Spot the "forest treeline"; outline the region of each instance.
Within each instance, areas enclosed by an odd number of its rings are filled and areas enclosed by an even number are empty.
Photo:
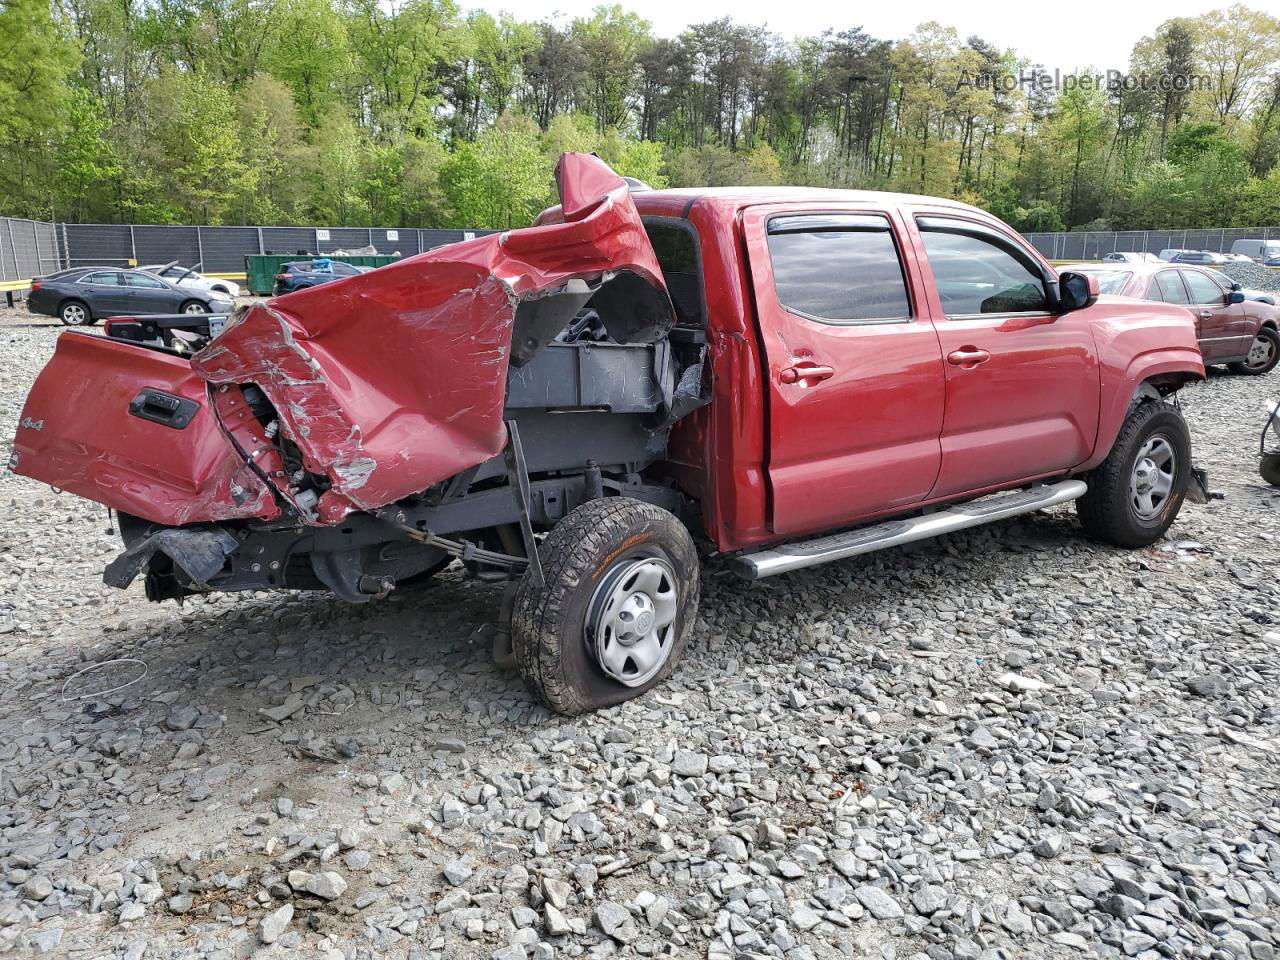
[[[932,21],[901,40],[879,39],[851,26],[796,40],[727,19],[693,25],[676,38],[657,37],[639,13],[605,5],[586,18],[537,22],[464,10],[444,0],[0,0],[0,213],[73,221],[169,223],[507,227],[523,225],[552,200],[554,159],[564,150],[596,151],[618,170],[658,186],[785,183],[898,190],[960,198],[983,206],[1025,231],[1280,224],[1280,19],[1242,5],[1158,23],[1133,47],[1130,64],[1093,66],[1129,73],[1129,83],[1044,83],[1021,56]],[[1087,63],[1089,50],[1063,50],[1062,61]]]

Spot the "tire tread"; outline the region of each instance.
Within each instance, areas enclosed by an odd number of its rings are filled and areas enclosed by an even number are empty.
[[[560,521],[543,540],[538,549],[544,576],[544,587],[538,587],[527,573],[518,586],[512,613],[512,638],[518,669],[533,693],[547,708],[565,715],[579,715],[593,708],[558,670],[561,660],[561,623],[565,607],[600,554],[606,552],[620,531],[629,532],[641,523],[672,523],[685,530],[674,516],[656,505],[625,497],[608,497],[586,502]],[[689,585],[681,634],[674,642],[678,646],[653,682],[661,682],[674,667],[695,619],[700,587],[695,575]],[[686,530],[684,535],[696,570],[697,556]]]

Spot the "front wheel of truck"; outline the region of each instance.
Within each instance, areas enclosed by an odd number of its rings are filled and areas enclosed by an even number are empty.
[[[1186,423],[1177,409],[1162,402],[1143,402],[1130,410],[1107,458],[1085,478],[1089,487],[1088,492],[1076,502],[1077,512],[1086,533],[1094,539],[1125,548],[1144,547],[1160,539],[1175,520],[1184,500],[1191,474],[1190,438]]]
[[[591,500],[571,512],[544,538],[539,550],[544,577],[541,587],[527,571],[517,589],[512,616],[512,644],[521,676],[540,701],[561,714],[575,715],[610,706],[642,695],[670,675],[683,653],[696,616],[699,594],[699,562],[691,536],[674,514],[651,504],[622,496]]]

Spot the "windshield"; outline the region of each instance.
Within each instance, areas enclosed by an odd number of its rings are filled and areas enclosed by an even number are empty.
[[[1122,294],[1133,275],[1131,271],[1090,269],[1077,271],[1097,278],[1099,286],[1099,292],[1103,294],[1118,295]]]

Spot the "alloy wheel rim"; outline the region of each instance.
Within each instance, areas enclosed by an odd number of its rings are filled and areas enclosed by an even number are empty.
[[[184,313],[191,314],[202,314],[206,312],[199,304],[189,304]]]
[[[1131,474],[1129,489],[1130,502],[1136,516],[1142,520],[1152,520],[1159,516],[1171,496],[1177,465],[1177,459],[1172,444],[1164,434],[1156,434],[1147,439],[1136,459]]]
[[[588,645],[597,663],[608,676],[628,687],[641,686],[655,676],[668,660],[674,647],[678,601],[677,580],[672,566],[663,558],[654,556],[623,560],[607,573],[595,591],[588,609]]]
[[[1260,334],[1255,337],[1246,359],[1246,364],[1252,368],[1258,368],[1266,365],[1271,360],[1276,346],[1271,339]]]
[[[64,316],[73,323],[78,324],[83,323],[85,314],[83,308],[77,305],[68,305],[64,310]]]

